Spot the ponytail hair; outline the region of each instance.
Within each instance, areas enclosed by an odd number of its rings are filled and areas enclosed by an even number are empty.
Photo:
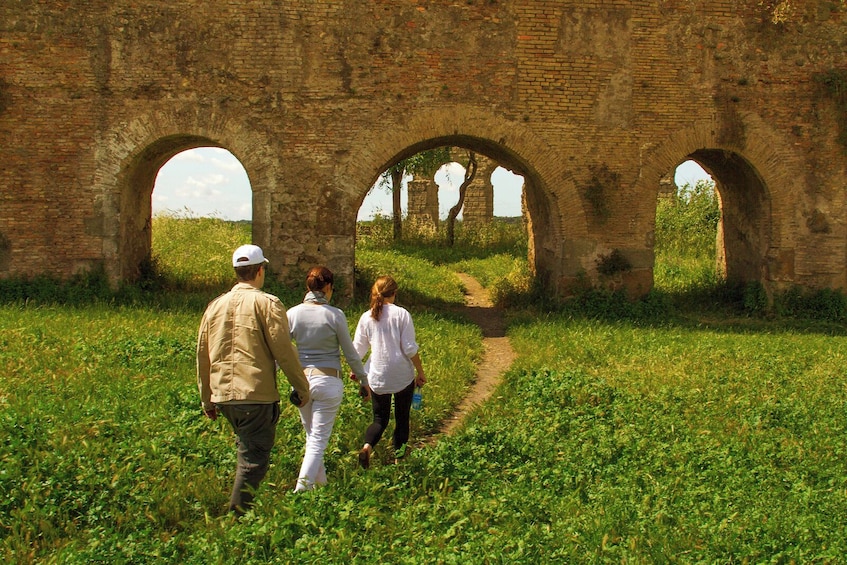
[[[386,275],[377,278],[371,290],[370,307],[371,317],[375,320],[379,322],[386,299],[395,295],[398,288],[396,281],[390,276]]]
[[[308,291],[321,291],[328,285],[333,284],[333,273],[327,268],[323,266],[315,266],[307,273],[306,284]]]

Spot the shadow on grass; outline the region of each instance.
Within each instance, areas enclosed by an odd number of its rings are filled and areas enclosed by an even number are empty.
[[[766,331],[847,335],[847,298],[841,291],[826,289],[811,292],[793,289],[768,300],[759,284],[737,285],[720,284],[676,293],[653,291],[639,300],[629,300],[623,292],[612,292],[593,289],[563,301],[557,301],[547,296],[536,287],[528,294],[514,301],[514,306],[501,309],[511,324],[522,324],[539,317],[552,315],[610,323],[626,323],[642,327],[661,326],[696,327],[719,331],[746,333]],[[65,280],[44,276],[0,280],[0,304],[65,305],[82,307],[91,304],[104,304],[202,313],[209,301],[230,289],[236,281],[178,283],[162,277],[147,279],[112,290],[103,271],[93,271]],[[432,311],[455,319],[468,319],[463,302],[443,298],[415,288],[405,288],[399,304],[408,309]],[[338,305],[347,311],[367,311],[371,279],[357,276],[353,299]],[[288,306],[299,303],[303,297],[302,288],[292,288],[271,278],[263,289],[277,296]]]
[[[806,293],[796,290],[774,297],[771,303],[765,300],[758,285],[733,285],[722,284],[676,293],[653,291],[639,300],[629,300],[623,292],[591,290],[559,303],[538,297],[534,305],[511,309],[509,313],[510,326],[534,323],[541,316],[553,316],[612,324],[624,323],[637,327],[662,327],[697,328],[726,333],[754,333],[765,332],[817,334],[837,336],[847,335],[847,296],[837,291],[826,290]]]

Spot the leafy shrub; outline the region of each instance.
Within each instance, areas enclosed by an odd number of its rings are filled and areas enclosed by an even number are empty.
[[[492,281],[488,289],[491,302],[498,307],[504,308],[527,307],[534,303],[541,290],[537,288],[535,276],[531,273],[527,260],[513,259],[511,270],[506,274]]]
[[[744,285],[744,291],[743,302],[745,310],[751,313],[758,314],[765,313],[768,309],[768,298],[764,287],[761,283],[755,282]]]
[[[700,180],[693,187],[687,183],[672,197],[659,199],[656,213],[654,283],[657,290],[676,294],[682,297],[694,293],[710,292],[724,283],[716,270],[716,234],[721,212],[713,181]]]
[[[78,273],[69,279],[65,280],[45,275],[41,275],[30,278],[20,277],[0,280],[0,294],[4,303],[28,302],[39,304],[70,304],[77,305],[110,300],[112,296],[112,291],[105,271],[101,266],[92,270]]]
[[[580,293],[572,299],[564,303],[557,309],[562,312],[589,318],[607,320],[623,319],[632,320],[653,320],[673,315],[673,307],[666,294],[654,291],[639,299],[633,301],[623,289],[611,290],[599,288],[590,288]]]
[[[657,252],[680,252],[697,256],[715,257],[715,238],[720,215],[720,210],[714,182],[706,180],[698,180],[694,186],[685,183],[673,197],[659,199],[656,216],[655,247]]]
[[[847,297],[841,290],[823,289],[811,291],[804,291],[798,287],[794,287],[774,297],[774,312],[782,316],[802,317],[833,322],[844,322],[847,318]]]
[[[393,223],[391,217],[376,214],[371,221],[361,221],[357,222],[356,231],[356,242],[357,248],[369,249],[372,248],[383,248],[391,245],[393,238]]]

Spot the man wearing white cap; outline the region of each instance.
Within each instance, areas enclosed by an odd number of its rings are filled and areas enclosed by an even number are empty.
[[[232,289],[209,303],[200,324],[197,346],[197,379],[203,412],[214,421],[220,412],[228,419],[237,437],[237,469],[228,510],[241,516],[252,504],[255,492],[268,469],[280,410],[276,376],[277,366],[282,369],[288,381],[299,394],[302,406],[309,402],[309,388],[295,348],[291,342],[286,309],[276,296],[260,291],[265,281],[267,260],[259,246],[245,244],[234,251],[233,264],[238,281]]]

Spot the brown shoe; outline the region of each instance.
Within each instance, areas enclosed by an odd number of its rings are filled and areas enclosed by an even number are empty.
[[[363,448],[358,455],[358,459],[360,466],[364,469],[368,469],[369,467],[370,454],[370,450],[365,449]]]

